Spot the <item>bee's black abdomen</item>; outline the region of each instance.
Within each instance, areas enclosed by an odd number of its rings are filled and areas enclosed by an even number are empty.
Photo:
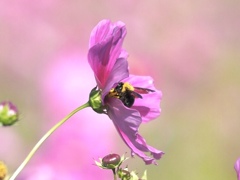
[[[131,93],[130,91],[126,91],[126,92],[122,97],[121,95],[120,99],[123,103],[125,106],[130,107],[134,104],[135,98]]]

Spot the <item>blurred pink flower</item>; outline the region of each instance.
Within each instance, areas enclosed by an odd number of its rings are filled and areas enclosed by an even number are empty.
[[[238,158],[236,162],[234,167],[236,171],[238,179],[239,180],[240,180],[240,158]]]
[[[125,24],[121,22],[117,22],[113,24],[108,20],[102,20],[93,30],[91,34],[88,57],[89,63],[94,73],[98,88],[100,89],[103,108],[102,112],[107,114],[113,122],[118,132],[124,141],[132,151],[132,155],[136,154],[144,160],[146,164],[156,164],[156,159],[160,159],[164,153],[148,145],[143,137],[138,132],[138,128],[142,122],[147,122],[157,117],[160,113],[160,106],[159,108],[160,100],[162,95],[160,91],[156,90],[153,84],[153,80],[151,77],[141,76],[136,76],[132,75],[129,77],[127,57],[127,53],[122,49],[122,45],[126,32]],[[134,86],[144,88],[151,93],[146,92],[142,95],[135,93],[131,92],[135,90]],[[145,152],[150,152],[153,157],[146,156]],[[126,92],[132,90],[127,94]],[[102,110],[97,109],[98,112]]]
[[[23,172],[20,178],[26,180],[58,180],[93,179],[98,179],[99,175],[109,180],[112,176],[111,172],[107,172],[94,165],[94,159],[97,159],[113,151],[114,139],[108,137],[113,137],[113,132],[109,126],[113,125],[103,116],[99,121],[99,114],[93,113],[91,109],[85,109],[79,112],[54,132],[40,150],[34,157],[30,163]],[[84,103],[87,102],[90,89],[95,85],[95,81],[87,78],[92,74],[91,70],[87,62],[80,53],[75,51],[71,47],[70,51],[63,50],[58,56],[53,58],[50,63],[50,67],[44,72],[42,80],[42,89],[43,87],[42,102],[46,119],[44,122],[44,132],[74,109]],[[109,140],[106,141],[99,141],[99,137]]]

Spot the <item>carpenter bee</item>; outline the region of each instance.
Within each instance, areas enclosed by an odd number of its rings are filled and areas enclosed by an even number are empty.
[[[125,106],[130,107],[134,104],[135,98],[144,98],[140,95],[143,94],[148,94],[150,92],[154,92],[154,90],[148,89],[146,88],[134,87],[130,84],[126,82],[127,83],[119,82],[116,86],[116,87],[111,89],[108,95],[111,97],[115,97],[121,100]]]

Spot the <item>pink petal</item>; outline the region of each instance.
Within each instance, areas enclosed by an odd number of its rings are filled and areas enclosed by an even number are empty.
[[[120,100],[115,98],[109,98],[108,101],[109,107],[108,114],[109,116],[112,120],[117,130],[124,141],[132,151],[132,155],[136,154],[145,161],[146,164],[157,164],[155,160],[160,159],[161,157],[164,153],[148,145],[147,145],[145,140],[142,136],[138,134],[138,128],[142,121],[139,112],[133,109],[130,109],[124,106]],[[147,156],[144,152],[150,152],[153,157],[151,157]]]
[[[112,32],[115,27],[119,27],[120,28],[125,27],[125,24],[123,22],[119,21],[115,23],[111,23],[111,21],[107,19],[105,19],[101,21],[95,26],[90,35],[89,45],[89,49],[90,48],[99,43],[100,43],[108,37],[112,35]]]
[[[108,64],[109,63],[104,60],[108,61],[110,57],[109,57],[112,44],[112,39],[109,39],[109,41],[106,41],[101,44],[98,44],[94,46],[89,50],[88,55],[88,60],[91,67],[94,72],[95,77],[99,88],[102,89],[105,85],[107,79],[106,75],[107,76],[109,72],[106,71],[106,67]]]
[[[146,88],[150,89],[155,91],[156,92],[151,92],[147,94],[141,94],[143,98],[142,99],[138,98],[136,98],[134,104],[134,105],[130,108],[135,109],[141,114],[142,120],[143,122],[147,122],[154,119],[158,116],[159,116],[161,110],[160,107],[160,102],[162,95],[161,91],[158,91],[155,87],[153,83],[153,79],[151,77],[147,76],[139,76],[129,75],[131,76],[125,79],[124,78],[124,82],[128,82],[135,87]]]
[[[90,48],[104,40],[109,34],[111,30],[111,21],[106,19],[101,21],[96,25],[98,26],[95,26],[90,35],[89,45],[89,49]]]
[[[121,53],[119,57],[120,58],[122,58],[127,59],[129,55],[128,54],[126,50],[122,49]]]
[[[240,158],[238,158],[236,162],[234,167],[236,171],[238,179],[239,180],[240,180]]]
[[[125,52],[123,56],[122,44],[126,34],[126,30],[125,26],[122,22],[118,22],[114,24],[111,24],[109,20],[103,20],[94,28],[91,34],[90,43],[90,49],[88,55],[88,61],[94,72],[97,83],[100,89],[104,88],[105,85],[109,75],[116,61],[120,56],[123,57],[126,56]]]

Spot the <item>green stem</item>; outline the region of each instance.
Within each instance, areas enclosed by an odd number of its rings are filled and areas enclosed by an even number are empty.
[[[38,142],[33,148],[25,159],[22,163],[9,179],[10,180],[14,180],[23,169],[27,163],[28,163],[35,153],[46,139],[58,128],[71,117],[76,113],[81,110],[87,107],[89,107],[89,102],[88,102],[83,105],[77,108],[70,113],[60,121],[47,132]]]

